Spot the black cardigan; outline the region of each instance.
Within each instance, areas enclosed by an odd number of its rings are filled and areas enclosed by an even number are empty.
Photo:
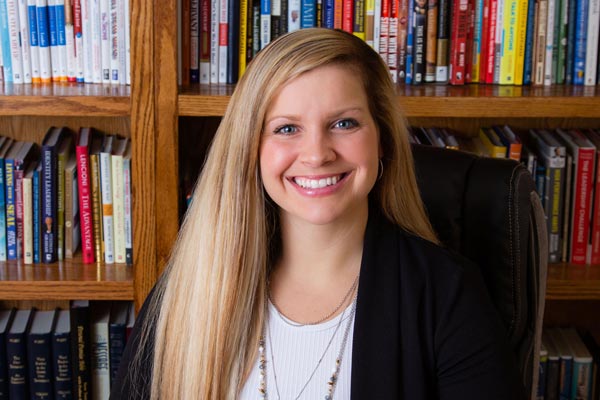
[[[351,399],[522,399],[526,398],[513,354],[505,340],[505,330],[491,303],[478,269],[459,256],[401,230],[371,209],[365,236],[353,340]],[[138,333],[135,328],[128,344],[111,395],[111,399],[137,399],[148,398],[152,352],[151,348],[138,349]],[[143,351],[149,365],[133,383],[128,373],[133,352]],[[145,317],[144,306],[136,322],[136,328]]]

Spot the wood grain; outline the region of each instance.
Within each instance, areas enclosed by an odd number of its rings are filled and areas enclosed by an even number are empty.
[[[401,109],[408,118],[420,117],[477,118],[600,118],[600,91],[593,87],[570,86],[532,87],[477,85],[458,86],[438,85],[422,85],[420,86],[398,86],[398,99]],[[192,85],[179,90],[179,116],[223,116],[234,87],[231,85]]]
[[[592,265],[550,264],[548,272],[548,280],[546,298],[550,300],[600,300],[600,265]]]

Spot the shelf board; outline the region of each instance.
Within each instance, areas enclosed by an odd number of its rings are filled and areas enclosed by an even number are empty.
[[[548,277],[546,298],[549,300],[600,300],[600,265],[585,265],[559,264],[550,264],[548,272]]]
[[[35,116],[128,116],[130,112],[130,86],[122,85],[112,85],[65,83],[54,83],[50,84],[5,84],[0,87],[0,116],[30,115]]]
[[[398,100],[407,117],[511,118],[600,118],[600,88],[596,86],[565,86],[561,85],[537,87],[519,86],[477,85],[454,86],[444,85],[421,85],[419,86],[398,86]],[[179,116],[223,116],[234,88],[233,85],[196,85],[180,88],[178,99]]]
[[[0,300],[63,300],[78,299],[101,300],[134,300],[133,273],[133,267],[120,264],[109,265],[99,264],[83,264],[80,257],[53,264],[43,264],[25,265],[14,262],[0,263]]]

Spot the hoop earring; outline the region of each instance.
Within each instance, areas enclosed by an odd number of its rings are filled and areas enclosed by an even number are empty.
[[[382,159],[380,157],[379,162],[379,169],[378,178],[376,179],[380,180],[382,178],[384,170],[384,167]]]

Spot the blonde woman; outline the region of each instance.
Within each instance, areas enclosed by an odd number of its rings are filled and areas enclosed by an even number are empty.
[[[334,30],[306,29],[283,36],[261,51],[238,84],[215,137],[169,265],[141,311],[112,393],[112,399],[435,399],[513,399],[522,397],[522,389],[498,320],[475,269],[440,247],[424,212],[415,179],[406,126],[398,111],[395,90],[385,64],[367,44],[351,35]]]

